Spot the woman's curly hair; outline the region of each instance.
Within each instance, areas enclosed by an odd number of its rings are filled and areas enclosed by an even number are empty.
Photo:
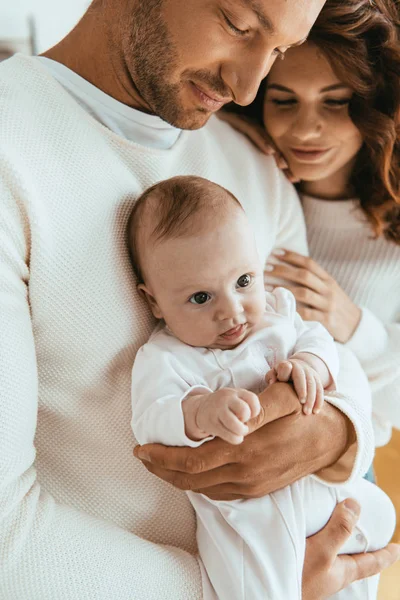
[[[369,221],[376,237],[381,236],[400,244],[400,26],[399,22],[400,0],[327,0],[307,39],[316,44],[327,58],[340,80],[352,88],[354,93],[349,106],[350,117],[362,135],[364,143],[357,157],[351,183],[360,201],[361,207]],[[265,86],[264,82],[253,104],[246,108],[231,109],[261,122]]]
[[[387,239],[400,243],[400,45],[399,0],[328,0],[309,35],[308,39],[316,44],[326,56],[340,80],[351,87],[354,93],[349,106],[350,117],[362,135],[364,143],[357,157],[351,180],[352,185],[360,201],[361,207],[368,219],[376,236],[382,235]]]

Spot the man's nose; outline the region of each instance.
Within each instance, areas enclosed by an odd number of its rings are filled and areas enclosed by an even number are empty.
[[[291,133],[293,137],[301,141],[308,141],[320,136],[322,129],[322,122],[315,110],[304,109],[300,109],[293,123]]]
[[[242,106],[247,106],[255,99],[261,83],[268,73],[275,59],[275,55],[261,46],[257,51],[242,50],[242,52],[235,54],[232,59],[224,63],[221,68],[221,75],[225,84],[231,91],[235,103]]]

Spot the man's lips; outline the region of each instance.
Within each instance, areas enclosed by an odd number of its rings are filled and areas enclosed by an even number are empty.
[[[230,102],[232,100],[229,98],[222,98],[211,92],[207,91],[193,82],[190,82],[193,91],[197,98],[203,106],[209,110],[214,111],[218,110],[225,104]]]
[[[309,147],[301,148],[291,147],[290,152],[301,162],[313,162],[324,156],[332,148],[325,148]]]

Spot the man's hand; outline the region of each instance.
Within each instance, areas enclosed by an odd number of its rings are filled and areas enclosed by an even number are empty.
[[[400,558],[400,544],[390,544],[384,549],[374,552],[352,555],[338,555],[346,540],[350,537],[359,517],[360,507],[354,499],[348,499],[337,505],[327,525],[318,533],[307,539],[306,551],[303,571],[302,600],[325,600],[359,579],[363,579],[379,573],[384,569],[390,566]]]
[[[134,448],[135,456],[142,460],[148,470],[178,488],[202,493],[215,500],[228,500],[260,497],[282,488],[307,475],[315,473],[337,461],[344,453],[353,439],[349,440],[349,430],[347,417],[331,405],[325,402],[320,413],[310,418],[302,414],[302,407],[291,384],[277,382],[260,395],[261,409],[259,415],[248,423],[250,433],[238,447],[217,438],[197,448],[167,447],[157,443]]]

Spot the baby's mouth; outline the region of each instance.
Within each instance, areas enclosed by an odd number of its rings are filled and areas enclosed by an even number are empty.
[[[230,329],[220,336],[223,338],[229,340],[235,339],[241,336],[245,329],[247,323],[243,323],[236,326]]]

